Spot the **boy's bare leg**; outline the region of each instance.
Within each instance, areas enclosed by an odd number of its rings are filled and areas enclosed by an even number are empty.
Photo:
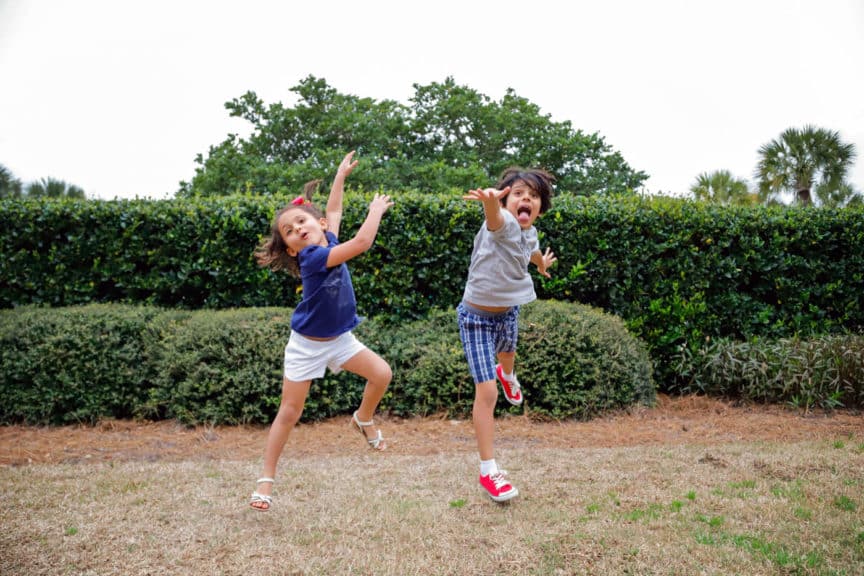
[[[498,388],[495,379],[477,384],[475,390],[475,398],[472,413],[473,422],[480,460],[490,460],[494,458],[494,437],[495,433],[494,410],[498,395]]]
[[[515,352],[499,352],[497,355],[498,362],[500,363],[505,374],[512,374],[515,366]]]

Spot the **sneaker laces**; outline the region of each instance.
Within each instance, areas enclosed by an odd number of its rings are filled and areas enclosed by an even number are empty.
[[[490,479],[493,483],[496,489],[501,489],[505,485],[509,483],[505,479],[507,472],[503,470],[499,470],[499,471],[495,473],[490,475]]]
[[[516,395],[521,392],[521,388],[520,384],[514,373],[511,379],[508,379],[512,395]]]

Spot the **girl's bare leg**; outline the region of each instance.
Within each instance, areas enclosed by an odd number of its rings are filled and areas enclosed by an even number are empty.
[[[279,410],[269,430],[264,455],[262,477],[275,478],[277,463],[290,434],[302,414],[303,409],[311,384],[311,380],[302,382],[293,382],[283,378],[282,396]],[[270,482],[258,484],[256,491],[263,495],[271,495],[273,486]],[[254,503],[252,507],[267,507],[265,503]]]
[[[367,380],[360,406],[357,411],[357,418],[363,422],[372,421],[376,410],[392,379],[392,370],[386,361],[370,349],[364,349],[348,360],[342,368]],[[377,432],[363,428],[364,434],[370,439],[374,438]]]

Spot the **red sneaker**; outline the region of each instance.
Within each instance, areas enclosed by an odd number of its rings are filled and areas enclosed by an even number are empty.
[[[507,401],[513,405],[518,406],[522,404],[523,400],[523,396],[521,391],[521,387],[514,373],[510,379],[505,378],[502,367],[499,363],[496,367],[496,374],[498,379],[501,383]]]
[[[487,492],[491,499],[497,502],[503,502],[518,496],[518,490],[514,487],[505,479],[506,471],[500,470],[498,472],[487,476],[480,476],[479,480],[482,487]]]

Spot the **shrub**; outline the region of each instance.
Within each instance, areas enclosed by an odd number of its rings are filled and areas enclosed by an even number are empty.
[[[390,411],[401,415],[445,413],[456,416],[470,415],[474,396],[474,385],[462,348],[454,309],[435,309],[429,312],[428,318],[407,323],[382,333],[385,356],[391,364],[394,378],[384,404]]]
[[[291,309],[277,308],[254,308],[217,311],[201,311],[162,318],[151,327],[150,355],[155,372],[154,385],[140,414],[153,418],[174,418],[189,425],[202,423],[223,424],[268,423],[278,409],[282,379],[282,354],[290,329]]]
[[[519,377],[525,391],[526,403],[530,402],[533,411],[556,418],[573,417],[587,419],[606,411],[636,404],[652,405],[656,397],[652,365],[645,344],[630,334],[620,318],[589,306],[555,301],[540,301],[525,307],[520,319],[520,334],[518,347]]]
[[[31,306],[0,312],[0,423],[56,424],[93,423],[107,417],[130,417],[146,396],[148,375],[142,335],[149,321],[160,313],[158,309],[111,304],[100,304],[51,310]]]
[[[605,411],[637,403],[652,404],[655,398],[651,363],[644,345],[629,333],[620,319],[597,309],[578,304],[549,301],[537,301],[522,308],[516,368],[524,392],[526,409],[537,416],[556,418],[591,418]],[[403,326],[393,333],[389,351],[394,370],[393,396],[406,404],[390,406],[394,411],[424,414],[444,411],[449,415],[470,416],[474,395],[474,386],[460,343],[455,311],[434,311],[427,319]],[[522,408],[512,408],[500,394],[497,410],[519,412]]]
[[[808,408],[864,407],[864,335],[826,335],[806,340],[796,338],[742,342],[718,340],[695,351],[683,346],[674,368],[687,383],[685,391],[769,403],[788,403],[797,407]]]

